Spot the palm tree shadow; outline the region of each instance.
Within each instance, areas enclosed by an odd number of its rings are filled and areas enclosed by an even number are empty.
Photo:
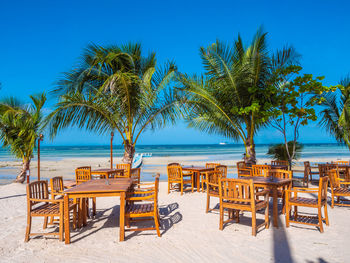
[[[274,258],[274,262],[292,263],[293,261],[289,244],[285,229],[279,217],[278,218],[278,225],[281,227],[277,228],[271,226],[273,233],[273,246]]]

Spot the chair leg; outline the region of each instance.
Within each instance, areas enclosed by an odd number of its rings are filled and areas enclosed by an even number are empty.
[[[48,222],[48,218],[46,215],[44,218],[43,230],[44,229],[48,228],[47,227]]]
[[[290,221],[291,210],[289,205],[287,202],[286,207],[286,226],[287,228],[290,226],[289,219]]]
[[[194,178],[192,175],[192,179],[191,190],[192,194],[194,191]]]
[[[239,216],[240,210],[236,210],[236,222],[239,223],[240,221],[240,217]]]
[[[296,222],[298,215],[298,210],[297,206],[294,206],[294,219]]]
[[[157,215],[157,213],[155,213],[154,217],[154,221],[157,232],[158,237],[162,237],[161,236],[159,228],[159,219]]]
[[[208,193],[207,194],[206,210],[206,213],[210,212],[209,211],[210,201],[210,197]]]
[[[324,207],[325,217],[325,221],[327,226],[329,226],[329,222],[328,213],[327,208],[328,210],[327,206],[327,202]]]
[[[268,201],[265,209],[265,228],[268,229],[269,227],[269,208]]]
[[[51,224],[55,223],[54,222],[54,216],[51,216],[49,222]]]
[[[170,192],[170,183],[168,179],[168,195]]]
[[[181,195],[183,195],[183,188],[184,186],[182,181],[180,185],[181,189]]]
[[[93,213],[92,213],[94,217],[96,214],[96,197],[93,197],[92,199]]]
[[[75,230],[77,227],[77,207],[76,205],[73,209],[73,229]]]
[[[332,208],[334,208],[334,195],[332,194],[331,207]]]
[[[252,235],[255,236],[256,236],[256,211],[252,211]]]
[[[60,210],[59,225],[59,241],[61,241],[62,243],[63,239],[64,223],[64,218],[63,209],[63,205]]]
[[[322,233],[324,232],[323,228],[322,215],[321,211],[321,207],[318,207],[318,217],[320,232]]]
[[[224,210],[222,205],[220,203],[220,214],[219,229],[222,230],[223,230],[223,221],[224,217],[223,219],[224,215]]]
[[[31,227],[32,219],[29,213],[28,212],[27,219],[27,224],[25,238],[25,242],[28,242],[29,240],[29,236],[31,231]]]

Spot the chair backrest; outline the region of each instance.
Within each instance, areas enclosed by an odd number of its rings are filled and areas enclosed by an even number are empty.
[[[311,166],[309,161],[304,161],[304,175],[306,176],[310,174],[311,170]]]
[[[241,202],[245,202],[245,204],[255,205],[254,196],[255,196],[254,191],[255,193],[254,187],[253,180],[238,179],[234,179],[222,178],[219,182],[219,190],[220,202],[225,201]]]
[[[337,160],[339,161],[332,161],[332,163],[337,164],[349,165],[349,161]]]
[[[208,173],[207,174],[207,186],[209,191],[212,190],[218,191],[219,184],[219,180],[223,178],[226,178],[226,174],[220,169],[217,169]]]
[[[321,177],[319,181],[319,187],[318,198],[318,202],[319,202],[326,200],[327,202],[327,195],[328,185],[329,177],[327,176],[323,176],[325,177]]]
[[[58,177],[54,177],[50,179],[50,184],[51,194],[54,195],[58,195],[62,194],[64,190],[63,181],[63,177],[59,176]]]
[[[214,169],[221,164],[219,163],[206,163],[205,167],[208,168],[214,168]]]
[[[174,164],[176,165],[172,164],[167,166],[167,170],[168,180],[170,179],[181,180],[182,174],[182,167],[180,165]]]
[[[40,201],[31,201],[31,199],[49,199],[49,197],[48,184],[46,180],[42,180],[44,181],[34,181],[28,184],[27,187],[27,197],[28,207],[30,207],[36,203],[40,203]]]
[[[328,164],[318,164],[319,174],[320,177],[323,177],[328,175],[328,171],[332,169],[338,169],[338,164],[330,163],[332,164],[326,163]]]
[[[328,171],[328,175],[330,180],[330,184],[332,188],[336,188],[340,187],[339,178],[339,171],[336,169],[332,169]],[[321,178],[323,178],[322,176]]]
[[[87,181],[90,181],[91,179],[91,167],[89,166],[85,166],[83,167],[79,167],[75,170],[76,182],[77,185]]]
[[[271,163],[271,165],[288,165],[289,164],[288,161],[282,160],[272,160]]]
[[[180,166],[180,163],[169,163],[168,166]]]
[[[272,168],[268,165],[252,165],[252,176],[262,176],[267,177],[268,175],[268,171]]]
[[[227,166],[225,165],[219,165],[215,167],[215,171],[216,170],[220,171],[223,177],[227,177]]]
[[[237,169],[246,168],[246,163],[244,161],[240,161],[236,163],[237,167]]]
[[[293,175],[293,172],[291,171],[286,170],[282,169],[270,169],[268,173],[269,176],[272,176],[276,178],[285,179],[292,179]]]
[[[130,175],[131,180],[132,178],[133,183],[138,184],[140,183],[141,168],[133,168],[132,170],[131,168]]]
[[[121,163],[123,164],[116,164],[116,169],[123,169],[124,171],[124,177],[128,177],[129,179],[131,172],[130,174],[131,168],[131,164],[125,163]]]

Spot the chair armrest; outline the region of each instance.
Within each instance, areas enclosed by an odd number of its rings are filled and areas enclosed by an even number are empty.
[[[60,203],[65,201],[62,199],[41,199],[29,198],[30,201],[35,202],[41,202],[56,203]]]
[[[287,189],[284,191],[287,193],[292,193],[290,192],[297,193],[317,193],[318,191],[318,187],[316,190],[312,190],[308,189],[303,190],[303,188],[295,189],[294,187],[293,189],[289,189],[291,190]]]
[[[269,191],[270,193],[269,189],[264,189],[264,190],[256,192],[255,195],[256,196],[264,196],[269,195]]]
[[[185,172],[183,172],[182,176],[193,176],[194,173],[190,171],[190,172],[183,173]]]

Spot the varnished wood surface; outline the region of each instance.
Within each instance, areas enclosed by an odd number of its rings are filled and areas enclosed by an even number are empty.
[[[255,184],[262,184],[268,186],[280,186],[284,185],[289,184],[292,182],[292,179],[283,179],[272,177],[254,176],[250,176],[252,177],[243,177],[240,179],[253,180],[254,185]]]
[[[214,171],[216,169],[212,168],[208,168],[200,166],[182,166],[182,170],[185,171],[190,171],[194,173],[195,184],[197,188],[197,192],[201,191],[200,190],[200,174],[204,172]]]
[[[119,178],[115,179],[109,179],[91,180],[71,188],[64,191],[64,193],[72,194],[73,193],[86,193],[107,192],[124,192],[128,190],[131,185],[132,181],[132,179],[128,178]],[[108,182],[108,184],[105,183]]]

